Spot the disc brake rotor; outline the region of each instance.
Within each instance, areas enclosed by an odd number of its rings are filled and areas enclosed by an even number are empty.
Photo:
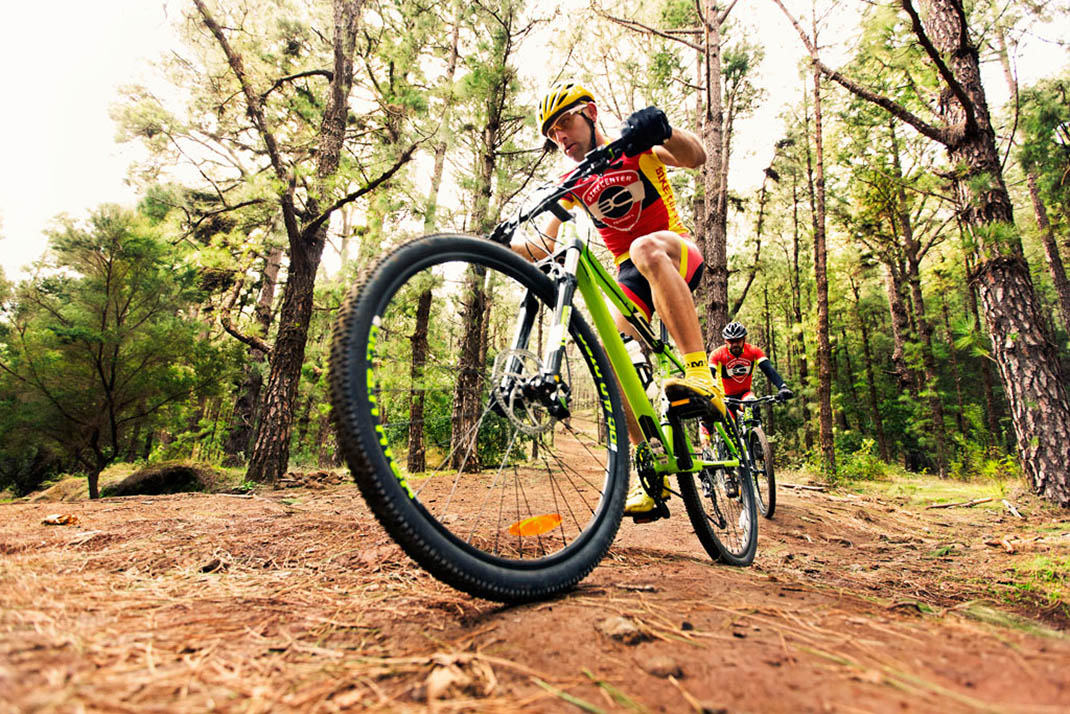
[[[503,415],[522,433],[529,436],[539,435],[551,429],[554,422],[546,407],[537,401],[525,397],[522,388],[525,382],[539,374],[542,364],[538,356],[526,350],[511,349],[500,352],[496,357],[490,382],[494,385],[492,394]]]

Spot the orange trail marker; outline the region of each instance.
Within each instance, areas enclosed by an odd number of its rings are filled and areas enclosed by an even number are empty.
[[[509,526],[508,531],[511,535],[520,536],[534,536],[541,535],[552,530],[561,524],[563,518],[558,514],[547,514],[536,516],[520,521]]]

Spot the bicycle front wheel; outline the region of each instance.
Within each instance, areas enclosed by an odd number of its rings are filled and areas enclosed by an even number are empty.
[[[696,474],[680,474],[678,478],[680,491],[692,526],[700,542],[709,555],[716,560],[734,566],[747,566],[753,562],[757,547],[757,511],[752,480],[745,459],[740,459],[740,466],[731,468],[709,467]],[[727,460],[728,448],[718,438],[715,452],[704,454],[704,459],[712,460],[715,453],[718,460]]]
[[[552,281],[531,264],[502,247],[468,236],[435,234],[402,246],[383,258],[348,295],[336,320],[330,358],[331,401],[338,440],[358,486],[379,521],[409,556],[441,581],[473,595],[506,603],[547,598],[574,586],[596,566],[608,549],[620,524],[628,474],[628,438],[619,394],[609,362],[586,322],[573,309],[566,334],[549,329],[556,295]],[[553,339],[568,346],[551,398],[516,388],[541,370],[540,347]]]
[[[771,446],[761,426],[755,426],[749,434],[749,450],[752,466],[751,471],[754,482],[757,507],[760,513],[767,518],[773,518],[776,505],[775,479]]]

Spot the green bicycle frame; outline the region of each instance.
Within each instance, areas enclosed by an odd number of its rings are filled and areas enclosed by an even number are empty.
[[[730,438],[720,421],[714,422],[717,432],[730,449],[734,458],[712,461],[692,457],[690,466],[683,467],[674,450],[673,426],[659,414],[648,397],[628,354],[603,295],[617,308],[650,347],[657,358],[659,372],[663,377],[684,371],[682,362],[669,345],[656,336],[648,322],[592,253],[585,240],[575,236],[568,246],[558,251],[556,255],[564,254],[565,272],[575,276],[575,286],[583,297],[603,347],[612,365],[623,394],[647,442],[652,445],[657,474],[694,473],[706,467],[738,468],[740,453],[734,439]],[[571,306],[571,290],[566,290],[566,300],[559,298],[554,317],[554,327],[563,336]],[[544,365],[559,365],[563,341],[550,339]],[[693,452],[689,435],[683,430],[683,442],[689,452]]]

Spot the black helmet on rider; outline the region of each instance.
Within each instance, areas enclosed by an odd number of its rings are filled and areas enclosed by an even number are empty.
[[[739,322],[734,321],[727,324],[722,331],[722,337],[727,341],[741,339],[746,337],[747,331],[744,325]]]

